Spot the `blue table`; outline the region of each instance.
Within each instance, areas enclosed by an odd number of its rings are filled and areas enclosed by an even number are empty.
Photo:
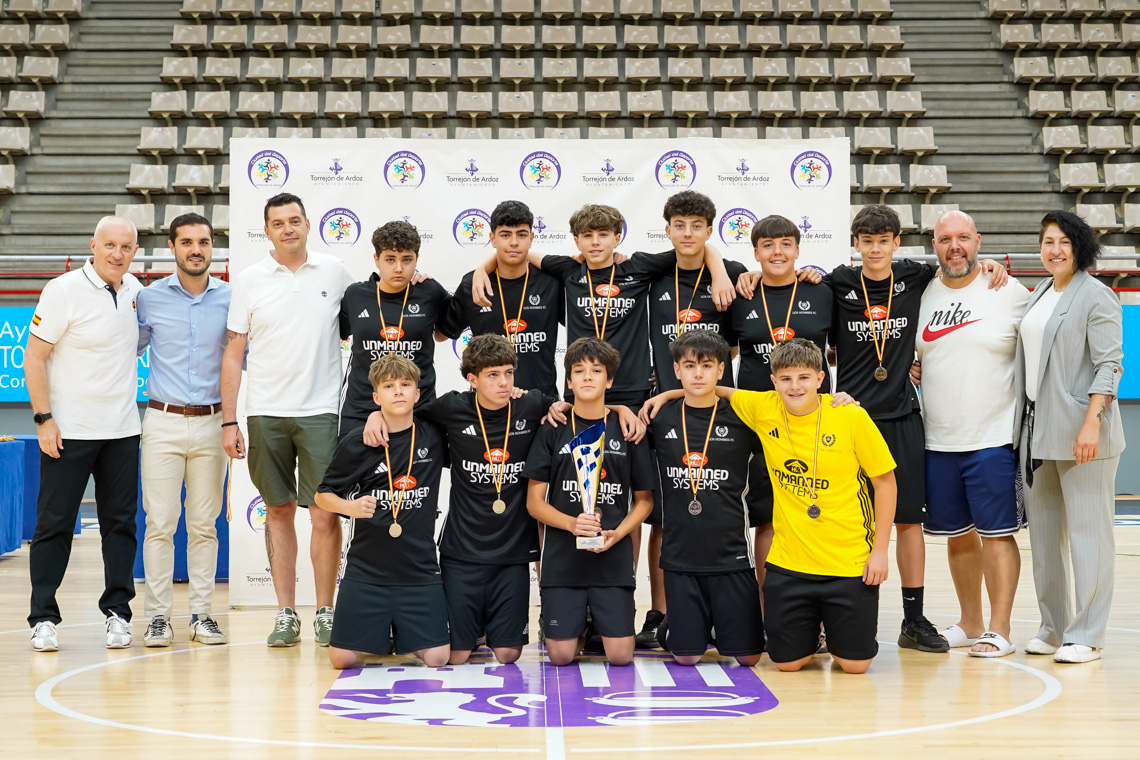
[[[0,555],[20,548],[23,516],[24,482],[24,441],[0,441]]]
[[[216,522],[219,555],[215,580],[228,580],[229,536],[229,524],[226,519],[226,499],[228,499],[228,488],[224,487],[222,510]],[[183,509],[174,538],[175,556],[174,578],[176,582],[188,582],[187,555],[187,534],[185,522],[185,487],[183,486],[182,495]],[[141,485],[138,494],[138,507],[136,518],[138,544],[134,566],[134,577],[139,580],[145,578],[145,568],[143,558],[143,547],[146,531]]]
[[[37,435],[17,435],[17,440],[24,442],[23,511],[23,524],[22,539],[28,541],[32,540],[36,523],[38,491],[40,478],[40,471],[41,455]],[[81,515],[77,515],[74,533],[78,535],[81,529]]]

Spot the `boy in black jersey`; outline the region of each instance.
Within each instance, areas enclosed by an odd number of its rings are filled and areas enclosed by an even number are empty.
[[[683,386],[685,397],[664,403],[649,429],[661,478],[664,507],[664,537],[661,558],[668,606],[666,646],[680,665],[695,665],[706,651],[715,626],[717,651],[749,667],[760,661],[765,639],[759,589],[751,549],[750,516],[757,508],[771,512],[771,494],[758,493],[751,485],[759,479],[766,483],[764,453],[757,435],[739,418],[727,400],[717,400],[716,385],[723,378],[730,355],[729,343],[712,331],[696,330],[682,334],[670,345],[674,373]]]
[[[539,559],[539,528],[527,510],[527,482],[520,476],[543,417],[551,403],[558,399],[533,391],[512,400],[513,380],[518,359],[506,337],[484,334],[473,337],[461,357],[460,372],[472,386],[470,391],[448,393],[421,408],[417,414],[447,432],[452,473],[450,507],[439,542],[443,583],[446,594],[451,633],[451,665],[465,663],[483,631],[499,663],[517,662],[528,639],[530,563]]]
[[[387,653],[393,630],[397,653],[411,653],[432,668],[447,665],[450,649],[446,604],[433,538],[442,468],[447,466],[447,450],[443,436],[433,425],[413,419],[413,407],[419,395],[420,370],[411,360],[387,353],[372,364],[368,374],[390,438],[387,447],[373,448],[363,443],[363,428],[356,428],[341,440],[316,494],[317,507],[352,518],[349,547],[329,647],[330,662],[337,669],[357,667],[365,655]]]
[[[853,245],[862,258],[861,267],[839,266],[822,280],[833,289],[833,327],[831,334],[837,352],[837,387],[857,399],[876,424],[897,463],[896,555],[902,586],[904,619],[897,645],[926,652],[948,652],[949,645],[923,613],[925,548],[922,523],[925,519],[925,436],[916,390],[908,374],[915,357],[915,343],[922,293],[937,271],[937,267],[905,259],[892,259],[900,244],[901,223],[896,213],[885,205],[864,206],[851,222]],[[1008,278],[1004,267],[992,260],[978,262],[984,272],[991,272],[991,287],[1002,287]]]
[[[634,648],[634,603],[633,544],[628,535],[652,509],[652,489],[657,486],[647,445],[623,441],[615,414],[606,410],[606,394],[621,360],[615,348],[596,338],[580,338],[568,346],[565,359],[566,377],[576,400],[570,414],[570,424],[555,428],[544,424],[532,447],[522,475],[530,480],[526,507],[533,517],[547,526],[542,552],[542,623],[548,657],[554,665],[567,665],[581,652],[588,608],[596,631],[601,635],[607,659],[616,666],[630,663]],[[577,548],[576,537],[591,538],[601,535],[602,547],[591,550]],[[593,444],[587,456],[570,446],[586,440]]]
[[[376,272],[365,281],[352,284],[346,290],[342,299],[339,320],[342,340],[351,336],[353,340],[340,413],[340,436],[365,424],[370,413],[376,410],[368,377],[371,364],[386,353],[394,353],[413,360],[420,370],[420,405],[435,399],[435,373],[434,362],[435,342],[447,339],[437,326],[447,312],[452,297],[438,282],[417,276],[416,270],[421,242],[419,234],[414,225],[401,221],[392,221],[376,229],[372,236]]]
[[[449,338],[457,339],[468,326],[474,336],[490,333],[506,336],[519,357],[514,380],[516,387],[539,391],[548,396],[558,395],[555,360],[558,325],[564,321],[564,305],[561,281],[529,263],[527,257],[533,240],[532,229],[534,217],[529,208],[520,201],[508,200],[497,205],[490,217],[491,243],[495,251],[494,295],[489,306],[477,306],[472,299],[472,271],[465,275],[456,290],[445,318],[439,327]]]

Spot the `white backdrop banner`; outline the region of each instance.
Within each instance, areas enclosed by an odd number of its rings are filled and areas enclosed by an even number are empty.
[[[669,196],[688,188],[708,195],[718,207],[711,240],[725,256],[755,266],[750,238],[754,223],[771,213],[790,217],[802,231],[800,266],[811,263],[826,271],[849,260],[849,144],[846,139],[794,140],[733,140],[727,139],[563,141],[398,140],[384,139],[273,140],[241,138],[230,142],[230,272],[233,277],[265,256],[270,249],[263,227],[263,204],[272,195],[287,191],[302,198],[312,225],[309,249],[341,258],[361,280],[373,272],[371,232],[387,221],[404,219],[417,227],[422,239],[419,267],[452,291],[464,275],[491,254],[489,216],[499,201],[522,200],[535,213],[535,252],[575,255],[576,251],[567,224],[572,212],[587,202],[617,206],[626,221],[621,252],[668,250],[662,209]],[[243,467],[235,463],[232,491],[236,527],[231,531],[230,600],[232,605],[275,605],[257,513],[258,497]],[[439,393],[462,387],[457,361],[467,337],[441,345],[436,354]],[[299,510],[298,604],[314,604],[312,572],[307,554],[308,518]],[[439,506],[446,512],[446,487]]]

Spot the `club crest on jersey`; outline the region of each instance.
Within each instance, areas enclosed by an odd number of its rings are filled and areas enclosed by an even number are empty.
[[[729,430],[727,426],[716,426],[715,432],[718,437],[724,437],[728,435]]]
[[[516,431],[520,431],[520,432],[524,430],[526,426],[526,420],[522,419],[516,420],[515,427]]]
[[[525,320],[517,319],[512,319],[504,324],[504,327],[507,333],[516,334],[525,331],[527,324]]]
[[[692,468],[698,468],[703,467],[709,462],[706,456],[699,452],[687,452],[683,458],[685,465]]]
[[[875,320],[881,320],[886,318],[888,313],[886,308],[882,306],[877,305],[864,310],[864,314],[870,319]]]
[[[800,311],[806,312],[810,310],[811,306],[810,302],[806,301],[798,301],[797,305]]]
[[[610,438],[609,445],[612,450],[616,451],[620,449],[620,441],[615,438]]]
[[[604,283],[599,285],[595,288],[595,292],[602,297],[612,297],[616,296],[620,293],[620,289],[616,286]]]
[[[906,286],[904,282],[899,282],[894,285],[894,290],[895,294],[904,292]]]
[[[533,306],[539,306],[541,303],[541,296],[537,294],[533,294],[528,297],[528,302]]]
[[[393,483],[394,487],[402,491],[406,491],[414,489],[416,486],[417,481],[412,475],[405,475],[396,479]]]
[[[808,470],[808,465],[804,461],[792,458],[794,459],[789,459],[784,462],[784,468],[788,471],[800,475],[805,474]]]
[[[773,332],[777,341],[782,342],[789,340],[795,336],[795,330],[789,327],[778,327]]]
[[[416,454],[418,458],[423,459],[427,457],[429,452],[428,448],[418,448]]]
[[[701,318],[701,312],[695,309],[685,309],[678,313],[679,322],[688,323],[692,323],[699,322]]]
[[[831,447],[835,445],[836,439],[835,435],[831,434],[822,434],[820,440],[820,442],[826,447]]]
[[[404,331],[397,326],[388,326],[381,331],[382,338],[387,341],[398,341],[403,337]]]
[[[408,310],[409,314],[418,314],[420,311],[420,305],[415,303],[408,304]]]
[[[489,451],[485,451],[483,455],[488,462],[492,464],[505,464],[509,459],[509,452],[503,449],[496,448]]]

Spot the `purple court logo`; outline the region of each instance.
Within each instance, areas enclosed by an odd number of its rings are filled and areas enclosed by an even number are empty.
[[[342,717],[393,724],[474,727],[560,727],[637,726],[708,721],[752,716],[775,708],[779,702],[753,669],[726,662],[703,662],[692,668],[659,658],[638,654],[632,667],[612,668],[601,662],[579,662],[562,668],[528,658],[513,665],[470,663],[460,666],[431,669],[417,665],[380,666],[343,670],[320,704],[321,711]],[[527,649],[536,653],[535,644]]]
[[[660,186],[666,189],[684,189],[692,186],[696,176],[696,163],[690,155],[682,151],[676,150],[664,154],[658,161],[656,167],[656,178]]]
[[[251,183],[256,187],[279,188],[285,185],[289,176],[289,164],[281,153],[271,150],[264,150],[255,154],[248,164],[247,172]]]
[[[529,154],[522,162],[520,168],[520,179],[525,187],[532,190],[549,189],[556,187],[561,177],[561,166],[557,159],[550,153],[542,151]]]
[[[416,154],[410,151],[398,151],[390,156],[385,162],[384,173],[387,184],[394,189],[416,189],[422,184],[426,175],[426,167],[422,159]]]
[[[746,246],[751,247],[751,234],[754,226],[758,220],[757,216],[749,210],[744,208],[733,208],[722,215],[719,221],[718,229],[721,240],[726,244],[732,246]]]
[[[246,521],[251,530],[257,533],[263,533],[266,520],[266,507],[260,494],[252,500],[247,508]]]
[[[490,219],[488,214],[482,210],[473,208],[462,211],[455,219],[453,223],[453,236],[456,242],[461,246],[469,248],[480,248],[488,244],[490,240]]]
[[[320,228],[321,239],[328,246],[353,246],[361,236],[361,224],[359,218],[350,209],[339,207],[331,210],[322,217]]]
[[[472,337],[472,332],[470,328],[465,328],[458,339],[452,341],[453,352],[457,358],[462,359],[462,355],[470,341]]]
[[[816,151],[807,151],[796,157],[792,164],[791,171],[791,179],[796,186],[801,189],[823,189],[828,185],[832,177],[832,170],[830,161],[822,154]]]

